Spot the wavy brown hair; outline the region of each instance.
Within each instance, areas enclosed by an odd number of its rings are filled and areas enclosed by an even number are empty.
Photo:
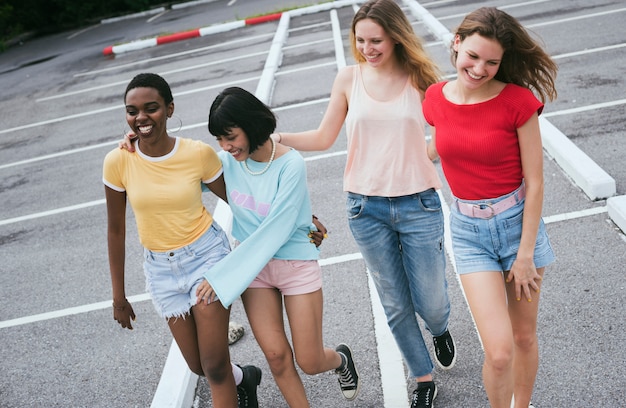
[[[350,34],[351,49],[354,58],[358,63],[362,63],[366,60],[357,49],[356,45],[355,30],[356,24],[363,19],[371,19],[383,28],[386,33],[396,42],[395,51],[396,56],[403,67],[409,73],[413,86],[417,89],[424,91],[431,85],[441,80],[441,72],[439,68],[431,59],[424,49],[422,42],[417,36],[406,16],[397,4],[391,0],[373,0],[362,5],[353,18]]]
[[[544,50],[537,40],[533,38],[515,18],[504,12],[493,7],[482,7],[472,12],[465,17],[457,29],[456,34],[461,41],[474,34],[497,41],[503,48],[504,54],[495,79],[507,83],[512,83],[529,88],[535,92],[545,104],[546,99],[553,100],[557,97],[555,82],[558,66]],[[452,63],[456,66],[457,53],[452,49],[451,53]]]

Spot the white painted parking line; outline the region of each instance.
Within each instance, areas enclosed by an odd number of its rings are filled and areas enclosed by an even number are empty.
[[[4,134],[13,132],[32,128],[62,122],[68,120],[76,119],[85,117],[118,109],[122,110],[124,106],[120,104],[120,105],[85,112],[64,116],[42,121],[30,123],[25,125],[0,130],[0,134]]]
[[[169,10],[165,10],[161,12],[150,18],[145,22],[150,23],[152,22],[169,12]]]
[[[552,56],[553,59],[560,59],[578,56],[582,55],[608,51],[621,48],[626,47],[626,43],[617,44],[608,46],[599,47],[586,49],[573,52],[555,55]]]
[[[106,24],[113,23],[128,19],[158,14],[164,11],[166,9],[163,7],[153,9],[128,15],[116,17],[104,19],[99,22],[102,24]]]
[[[287,70],[280,70],[282,71],[276,73],[276,77],[295,73],[309,70],[314,69],[321,68],[329,66],[333,66],[337,64],[336,62],[328,62],[324,63],[321,63]],[[285,49],[287,48],[289,47],[285,47]]]
[[[90,150],[97,149],[108,146],[114,147],[113,146],[116,142],[106,142],[102,143],[78,148],[55,153],[42,156],[38,156],[30,159],[21,160],[16,162],[8,163],[0,165],[0,170],[2,169],[24,165],[46,160],[83,152]]]
[[[60,310],[13,319],[10,320],[0,321],[0,329],[38,322],[48,320],[100,310],[111,308],[111,300],[105,301],[68,308]],[[151,299],[149,294],[145,293],[144,294],[129,296],[128,298],[129,302],[134,303],[149,300]]]
[[[368,272],[368,283],[373,316],[381,381],[383,393],[384,408],[403,408],[408,407],[408,399],[406,393],[406,381],[403,358],[398,348],[392,333],[387,323],[387,319],[369,271]]]
[[[530,1],[519,3],[507,5],[498,6],[498,9],[503,10],[509,10],[514,8],[525,7],[536,4],[551,1],[549,0],[533,0],[535,1]],[[456,19],[465,17],[467,13],[461,13],[439,17],[437,18],[440,20]],[[434,5],[436,4],[439,5],[440,1],[436,3],[430,3]],[[428,3],[423,6],[428,7]]]
[[[217,44],[174,53],[167,54],[162,56],[139,60],[128,63],[111,66],[101,69],[82,72],[73,75],[74,77],[78,77],[98,75],[105,72],[109,72],[119,70],[138,65],[144,65],[147,63],[178,58],[178,57],[210,50],[217,48],[227,48],[242,42],[250,42],[267,37],[271,37],[273,33],[269,33],[265,34],[244,37]],[[42,98],[37,100],[37,101],[50,99],[48,98]]]
[[[64,207],[23,216],[0,220],[0,226],[5,225],[32,220],[33,219],[69,212],[100,205],[105,204],[105,199],[101,199],[79,204]]]
[[[87,27],[76,32],[65,38],[68,40],[70,40],[80,35],[97,27],[98,27],[97,25],[94,25]]]
[[[255,57],[268,53],[265,51],[242,55],[227,59],[213,60],[209,62],[190,66],[185,66],[185,68],[167,71],[160,73],[160,75],[164,76],[192,70],[206,68],[215,65],[238,61],[243,59],[252,58],[257,58]],[[123,81],[111,82],[97,86],[74,91],[52,96],[37,99],[38,102],[46,101],[63,97],[73,96],[79,94],[107,88],[116,87],[127,84],[127,80]],[[65,119],[59,117],[60,121]],[[39,126],[39,124],[35,124],[35,126]],[[197,53],[197,50],[193,51]],[[17,127],[15,130],[19,130]],[[118,107],[113,108],[117,109]]]
[[[622,12],[626,12],[626,8],[622,8],[618,9],[610,10],[607,11],[595,13],[586,14],[579,16],[555,20],[548,21],[540,23],[532,24],[524,26],[528,28],[533,28],[550,25],[557,24],[565,23],[585,19],[599,17],[607,15],[614,14]]]
[[[607,212],[607,206],[602,206],[583,210],[549,216],[543,217],[544,223],[547,224],[564,221],[576,219],[595,215],[605,213]]]
[[[564,115],[569,115],[597,109],[608,108],[626,104],[626,99],[621,99],[619,100],[609,101],[600,103],[583,106],[567,109],[556,111],[544,113],[541,116],[545,118]]]
[[[186,8],[202,4],[211,3],[216,1],[218,0],[193,0],[195,1],[183,2],[185,3],[172,4],[171,8],[173,9],[173,10]]]
[[[3,134],[26,129],[33,128],[50,124],[57,123],[80,118],[96,114],[117,110],[123,111],[124,107],[121,103],[118,105],[112,106],[105,108],[82,112],[80,113],[64,116],[38,122],[35,122],[11,128],[0,130],[0,134]],[[173,95],[183,95],[201,92],[218,87],[224,86],[224,83],[215,85],[207,87],[195,88],[191,90],[177,93]],[[241,84],[243,82],[256,80],[260,77],[251,77],[243,80],[233,81],[231,83]],[[185,71],[191,69],[182,69],[163,73],[160,75],[167,75],[173,73]],[[199,64],[207,66],[216,64],[218,62],[212,62],[205,64]],[[202,67],[196,66],[192,69],[197,69]],[[266,53],[261,51],[258,55]],[[116,84],[121,86],[121,82]]]

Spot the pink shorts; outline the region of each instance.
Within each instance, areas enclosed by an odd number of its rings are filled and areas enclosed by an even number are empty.
[[[249,286],[249,288],[276,288],[284,295],[300,295],[314,292],[322,288],[321,269],[319,263],[315,260],[291,260],[271,259],[255,279]]]

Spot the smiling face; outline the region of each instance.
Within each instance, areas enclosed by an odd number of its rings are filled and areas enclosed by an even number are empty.
[[[157,89],[148,87],[138,87],[132,89],[127,92],[125,100],[126,108],[126,120],[132,131],[142,140],[156,140],[167,135],[166,124],[167,118],[173,114],[174,105],[172,101],[167,107],[164,101]]]
[[[382,65],[394,57],[395,43],[392,37],[385,32],[384,28],[371,19],[367,18],[361,20],[356,23],[354,33],[356,47],[358,51],[365,59],[367,63],[374,67]]]
[[[493,39],[486,38],[476,33],[466,37],[463,42],[457,34],[453,46],[454,51],[458,53],[456,60],[456,67],[459,81],[467,88],[472,89],[477,89],[488,82],[495,77],[500,67],[504,51],[500,43]]]
[[[238,161],[243,161],[252,155],[249,154],[250,144],[244,131],[238,127],[232,127],[227,135],[215,136],[221,148],[229,153]]]

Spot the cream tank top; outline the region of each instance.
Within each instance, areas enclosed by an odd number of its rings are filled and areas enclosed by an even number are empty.
[[[344,174],[344,191],[371,196],[395,197],[413,194],[432,188],[441,189],[441,181],[434,165],[427,155],[424,120],[419,92],[413,87],[409,78],[401,93],[389,101],[378,101],[369,96],[363,84],[360,66],[355,64],[348,113],[346,119],[347,141],[347,161]]]

